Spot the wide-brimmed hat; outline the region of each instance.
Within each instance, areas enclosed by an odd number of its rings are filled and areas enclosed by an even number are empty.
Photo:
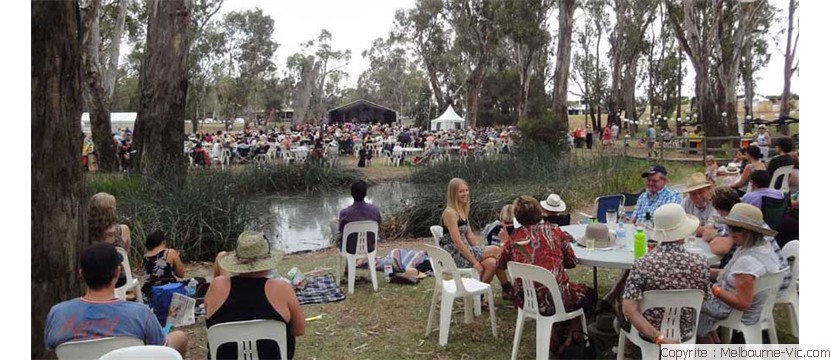
[[[652,239],[658,242],[671,242],[684,239],[688,236],[694,234],[700,224],[700,220],[695,216],[686,214],[683,208],[680,204],[667,204],[660,207],[654,212],[652,234]]]
[[[565,203],[558,194],[550,194],[547,199],[541,202],[540,204],[542,208],[548,211],[555,212],[561,212],[566,210],[566,205]]]
[[[406,268],[402,275],[404,275],[412,277],[419,279],[427,278],[427,274],[421,272],[415,268],[411,268]]]
[[[737,164],[735,163],[728,163],[727,167],[726,167],[724,172],[727,174],[736,174],[740,173],[740,170]]]
[[[270,244],[265,236],[262,232],[246,231],[239,236],[235,252],[222,257],[219,261],[219,265],[224,269],[230,272],[238,274],[249,273],[275,269],[284,254],[278,251],[272,251]]]
[[[687,178],[686,182],[685,187],[682,191],[682,193],[686,193],[690,192],[704,188],[714,186],[706,180],[706,176],[702,173],[698,172],[697,173],[693,173]]]
[[[768,228],[764,226],[763,214],[760,209],[750,204],[744,203],[739,203],[734,205],[729,213],[726,217],[717,216],[713,217],[715,221],[729,226],[737,227],[760,233],[766,236],[773,236],[777,235],[777,231]]]
[[[599,223],[587,224],[584,235],[577,240],[577,243],[582,246],[587,248],[586,243],[588,239],[593,239],[595,243],[594,248],[607,248],[613,246],[615,237],[614,234],[610,234],[606,224]]]

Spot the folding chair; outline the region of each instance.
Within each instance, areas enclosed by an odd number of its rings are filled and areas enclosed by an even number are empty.
[[[608,210],[612,210],[617,211],[621,205],[625,203],[625,196],[621,194],[617,194],[613,195],[608,195],[599,197],[595,199],[596,207],[597,205],[596,215],[598,222],[602,223],[606,223],[606,214]],[[618,217],[620,216],[618,213]]]

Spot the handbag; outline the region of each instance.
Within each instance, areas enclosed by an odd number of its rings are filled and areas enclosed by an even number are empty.
[[[577,334],[581,335],[572,340],[571,344],[557,355],[557,359],[599,359],[601,354],[598,350],[597,345],[596,338],[588,334],[581,331],[574,330],[570,335]],[[602,358],[609,358],[608,356]]]

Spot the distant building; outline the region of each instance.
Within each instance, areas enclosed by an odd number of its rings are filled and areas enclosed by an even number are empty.
[[[350,122],[365,123],[398,123],[398,111],[392,109],[372,102],[364,99],[360,99],[333,109],[328,111],[328,121],[330,124]]]

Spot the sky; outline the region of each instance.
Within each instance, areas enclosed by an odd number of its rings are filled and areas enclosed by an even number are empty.
[[[395,10],[413,8],[416,0],[359,0],[341,1],[319,0],[284,1],[262,0],[226,0],[217,17],[232,11],[241,11],[258,7],[275,20],[274,40],[280,44],[276,52],[275,62],[281,69],[285,69],[285,63],[288,57],[300,50],[300,44],[317,37],[322,29],[327,29],[332,35],[331,45],[334,50],[351,50],[352,58],[348,66],[344,69],[349,75],[347,86],[355,86],[360,74],[369,67],[369,61],[360,56],[361,52],[368,50],[374,38],[386,38],[394,23]],[[783,88],[783,78],[784,56],[777,48],[774,42],[770,39],[770,50],[772,57],[767,67],[760,72],[756,93],[764,95],[779,95]],[[684,80],[683,95],[693,94],[694,73],[691,64],[687,61],[687,75]],[[767,0],[780,9],[786,9],[787,0]],[[557,24],[555,9],[548,22],[555,33]],[[793,76],[791,90],[798,93],[798,72]],[[571,84],[568,90],[577,90],[575,85]],[[571,100],[578,100],[577,96],[570,94]],[[782,51],[786,38],[784,38],[781,47]],[[576,18],[580,16],[577,10]]]

